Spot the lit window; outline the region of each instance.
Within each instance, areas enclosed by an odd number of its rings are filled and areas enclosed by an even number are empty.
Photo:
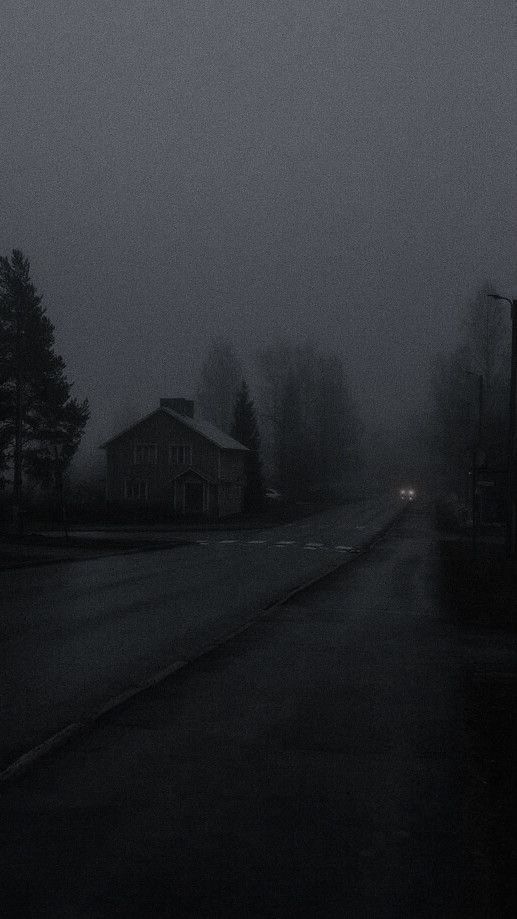
[[[134,443],[133,460],[134,464],[153,464],[157,463],[158,453],[157,443]]]
[[[188,466],[192,465],[192,449],[191,445],[182,444],[178,445],[171,444],[169,450],[169,458],[171,463],[180,466]]]

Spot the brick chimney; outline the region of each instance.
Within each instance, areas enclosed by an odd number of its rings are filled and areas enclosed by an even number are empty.
[[[160,407],[168,408],[179,414],[192,418],[194,418],[194,402],[183,398],[160,398]]]

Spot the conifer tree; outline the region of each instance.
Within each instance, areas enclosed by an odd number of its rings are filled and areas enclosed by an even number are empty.
[[[262,473],[262,465],[260,455],[260,437],[258,429],[253,401],[250,397],[248,386],[243,379],[237,394],[234,406],[232,436],[249,449],[245,457],[246,480],[243,505],[245,511],[253,511],[262,509],[264,498],[264,493]]]
[[[222,337],[218,337],[212,341],[206,353],[200,372],[196,396],[196,400],[202,416],[227,433],[231,431],[234,405],[240,381],[243,375],[241,365],[231,342]]]
[[[71,386],[66,377],[64,360],[54,352],[54,329],[30,276],[30,264],[21,251],[14,249],[10,257],[0,257],[0,447],[4,471],[12,470],[14,516],[20,509],[24,476],[46,487],[57,475],[57,464],[61,475],[68,466],[79,445],[89,414],[88,401],[79,402],[70,396]]]

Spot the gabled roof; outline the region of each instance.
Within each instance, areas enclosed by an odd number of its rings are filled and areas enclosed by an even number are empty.
[[[248,448],[215,426],[203,419],[195,419],[188,416],[182,415],[169,408],[165,407],[162,409],[177,421],[184,424],[221,448],[230,450],[247,451]]]
[[[162,406],[140,419],[132,425],[102,444],[100,448],[103,449],[121,437],[127,434],[145,421],[157,414],[164,414],[171,417],[179,423],[192,430],[222,449],[247,452],[248,448],[213,425],[203,419],[194,419],[166,407]]]
[[[217,480],[211,478],[207,476],[203,473],[197,470],[193,467],[189,467],[183,470],[172,477],[172,481],[176,481],[190,474],[202,479],[206,482],[210,484],[217,484]]]

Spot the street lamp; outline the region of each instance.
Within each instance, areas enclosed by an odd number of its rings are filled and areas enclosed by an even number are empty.
[[[516,458],[515,449],[516,445],[517,401],[517,300],[493,293],[487,295],[492,299],[508,303],[511,308],[512,333],[511,338],[511,367],[508,435],[507,501],[507,525],[506,546],[508,558],[516,558],[517,538],[517,510],[516,505],[515,470]]]

